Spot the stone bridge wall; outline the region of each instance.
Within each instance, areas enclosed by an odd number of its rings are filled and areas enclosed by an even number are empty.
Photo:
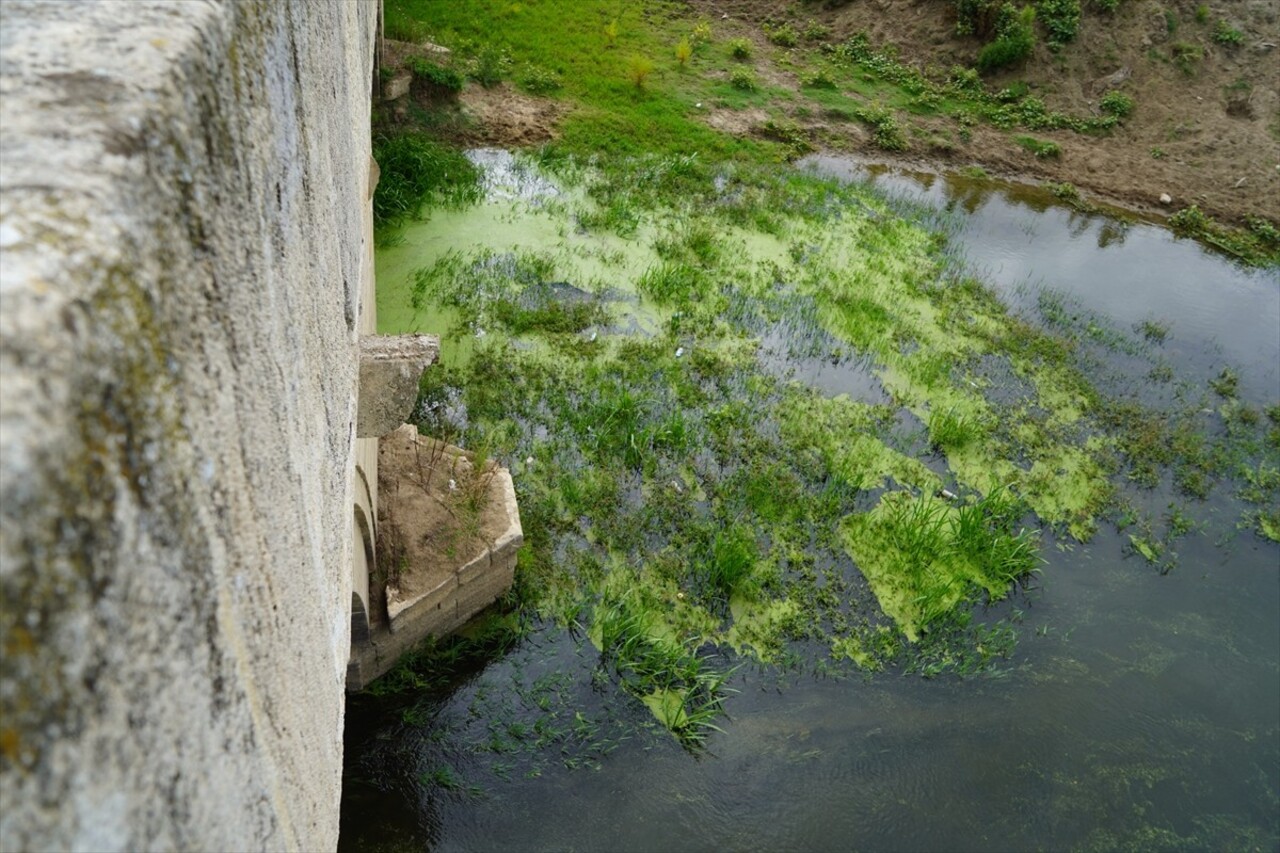
[[[43,3],[6,0],[0,4],[0,656],[0,849],[90,849],[325,850],[336,844],[340,795],[344,681],[349,651],[356,493],[356,387],[362,294],[370,293],[369,110],[378,4],[372,0],[276,0]]]

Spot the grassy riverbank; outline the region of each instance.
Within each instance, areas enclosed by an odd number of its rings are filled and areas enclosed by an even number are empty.
[[[743,17],[701,16],[686,3],[613,3],[392,0],[386,4],[388,37],[415,40],[429,38],[454,50],[418,64],[422,74],[446,74],[484,95],[491,112],[544,112],[548,118],[531,128],[503,124],[478,134],[500,144],[527,144],[531,137],[554,138],[558,147],[577,155],[695,154],[709,161],[789,159],[810,150],[858,151],[931,162],[982,163],[995,170],[1032,176],[1062,191],[1080,194],[1068,181],[1083,181],[1093,193],[1103,189],[1092,167],[1081,169],[1080,158],[1103,143],[1109,156],[1133,146],[1129,123],[1143,117],[1143,103],[1135,104],[1127,78],[1108,85],[1093,80],[1084,88],[1097,90],[1096,104],[1052,97],[1051,88],[1007,73],[983,77],[974,61],[941,63],[902,56],[894,45],[848,29],[848,14],[819,8],[782,10],[760,17],[764,2],[741,2]],[[1199,195],[1185,195],[1171,182],[1174,227],[1250,264],[1280,265],[1280,226],[1264,205],[1248,204],[1229,226],[1212,218],[1228,209]],[[416,118],[446,135],[474,140],[478,133],[466,111],[449,107],[452,91],[436,87],[434,101],[419,109]],[[1108,197],[1153,211],[1161,191],[1130,188],[1127,173],[1168,156],[1158,145],[1130,152],[1127,169],[1111,176],[1118,193]],[[1264,171],[1260,178],[1236,180],[1236,195],[1253,197],[1274,176]],[[1197,162],[1178,177],[1199,180],[1207,167]]]

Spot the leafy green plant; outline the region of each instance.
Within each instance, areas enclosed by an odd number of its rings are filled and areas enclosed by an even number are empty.
[[[1213,34],[1214,41],[1220,44],[1230,47],[1237,47],[1243,43],[1244,37],[1242,32],[1232,27],[1223,20],[1218,20],[1215,24]]]
[[[887,151],[900,151],[908,148],[906,139],[903,135],[892,110],[881,104],[877,101],[866,107],[858,109],[855,113],[856,118],[873,129],[873,138],[877,146]]]
[[[773,139],[785,145],[788,151],[788,159],[800,157],[814,149],[806,133],[794,120],[780,120],[771,118],[767,120],[762,127],[762,134],[767,138]]]
[[[1015,81],[1015,82],[997,92],[994,98],[1003,103],[1014,103],[1026,97],[1030,91],[1029,85],[1024,81]]]
[[[807,41],[823,41],[830,33],[830,28],[814,19],[809,19],[801,32],[802,37]]]
[[[1191,205],[1170,216],[1169,223],[1175,233],[1196,238],[1209,244],[1248,263],[1259,266],[1280,266],[1280,230],[1266,220],[1258,217],[1246,217],[1246,229],[1233,229],[1218,222],[1200,210],[1197,205]]]
[[[799,36],[794,27],[787,23],[774,27],[764,25],[764,31],[770,42],[781,47],[788,48],[793,48],[799,43]]]
[[[810,71],[802,73],[800,77],[801,86],[806,88],[825,89],[836,89],[836,84],[829,71],[823,68],[817,68]]]
[[[563,86],[561,75],[553,71],[534,65],[527,65],[519,80],[519,85],[526,92],[537,95],[547,95],[561,90]]]
[[[735,38],[729,42],[729,54],[735,59],[744,61],[750,59],[753,53],[753,46],[750,41],[744,38]]]
[[[1074,204],[1081,201],[1081,196],[1078,188],[1069,182],[1057,183],[1050,182],[1047,185],[1053,195],[1060,200],[1069,203]]]
[[[1198,66],[1204,55],[1204,50],[1200,46],[1186,42],[1179,41],[1172,44],[1170,48],[1173,62],[1186,76],[1194,76],[1198,70]]]
[[[492,88],[497,85],[511,73],[512,61],[510,54],[505,48],[491,44],[486,44],[476,55],[471,64],[469,75],[485,88]]]
[[[711,43],[712,38],[712,31],[711,24],[705,20],[700,20],[694,24],[691,34],[691,40],[695,48]]]
[[[1134,109],[1134,99],[1126,93],[1116,90],[1108,91],[1101,99],[1099,105],[1101,110],[1122,119],[1128,117]]]
[[[1114,14],[1119,7],[1121,0],[1092,0],[1092,5],[1101,11],[1107,14]]]
[[[734,68],[730,75],[729,81],[731,86],[736,89],[744,91],[756,91],[758,88],[757,78],[753,70],[745,67]]]
[[[1194,17],[1197,23],[1203,24],[1208,21],[1210,12],[1208,5],[1204,3],[1198,4],[1194,12]]]
[[[955,5],[956,19],[956,34],[962,36],[975,36],[985,39],[996,33],[998,19],[1005,0],[956,0]]]
[[[1035,41],[1034,27],[1035,17],[1035,9],[1029,5],[1018,12],[1011,4],[1006,3],[1001,7],[996,31],[998,36],[980,51],[976,64],[981,71],[992,71],[1025,62],[1033,52]]]
[[[1201,211],[1197,205],[1190,205],[1171,216],[1169,220],[1170,225],[1177,230],[1192,234],[1198,234],[1207,231],[1211,219]]]
[[[609,23],[605,25],[602,31],[605,39],[605,43],[606,47],[612,47],[616,44],[619,34],[619,24],[617,19],[613,19]]]
[[[1048,35],[1047,41],[1051,47],[1059,47],[1073,41],[1077,33],[1081,15],[1079,0],[1037,0],[1036,4],[1037,18],[1045,29]]]

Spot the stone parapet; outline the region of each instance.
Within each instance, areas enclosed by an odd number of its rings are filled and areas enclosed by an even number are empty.
[[[362,303],[370,288],[370,99],[379,3],[296,0],[0,2],[0,603],[0,850],[332,850],[337,844],[352,587],[355,424]]]

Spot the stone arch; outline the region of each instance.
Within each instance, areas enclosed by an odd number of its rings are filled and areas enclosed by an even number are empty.
[[[370,578],[376,567],[376,557],[374,547],[373,531],[363,508],[358,504],[354,506],[353,521],[354,543],[351,624],[352,642],[368,640],[370,625],[369,612]]]

